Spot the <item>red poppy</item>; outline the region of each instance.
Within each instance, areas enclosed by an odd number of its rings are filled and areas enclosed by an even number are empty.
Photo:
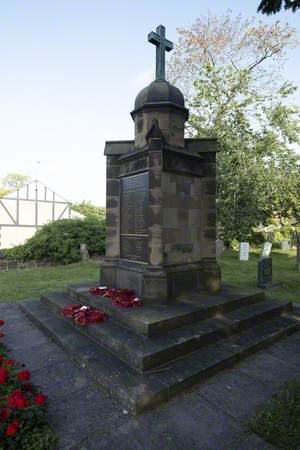
[[[80,310],[80,308],[84,305],[80,304],[75,304],[73,305],[68,305],[64,308],[62,312],[64,316],[72,318],[75,313]]]
[[[28,401],[21,391],[20,389],[16,389],[16,390],[12,392],[12,394],[8,397],[7,402],[8,406],[12,408],[21,409],[23,409],[27,407],[28,405]]]
[[[0,421],[4,422],[5,421],[7,420],[9,416],[11,411],[7,408],[3,408],[0,413]]]
[[[7,369],[6,369],[2,367],[0,367],[0,384],[4,384],[6,381],[8,377],[8,373]]]
[[[30,378],[30,374],[29,370],[23,370],[18,373],[18,380],[21,381],[28,381]]]
[[[20,429],[20,423],[16,420],[12,422],[7,426],[7,427],[5,432],[6,436],[14,436]]]
[[[14,360],[10,359],[9,359],[5,361],[5,365],[12,366],[14,365]]]
[[[84,312],[80,312],[80,311],[74,315],[74,322],[79,325],[83,326],[87,324],[87,318]]]
[[[0,337],[4,337],[4,333],[2,332],[0,332]]]
[[[34,402],[35,404],[40,406],[44,405],[45,402],[47,398],[43,393],[41,393],[37,394],[34,398]]]
[[[4,321],[0,319],[0,326],[3,326],[5,322]]]
[[[113,301],[114,305],[123,308],[127,308],[143,306],[142,305],[141,299],[137,297],[133,291],[126,289],[118,289],[112,288],[100,287],[98,288],[92,288],[88,291],[93,295],[98,295],[103,296],[109,298]]]

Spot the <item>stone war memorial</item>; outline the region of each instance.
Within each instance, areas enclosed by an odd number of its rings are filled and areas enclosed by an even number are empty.
[[[106,255],[101,264],[100,279],[92,286],[88,283],[68,287],[66,291],[43,295],[39,301],[27,301],[20,304],[22,311],[76,361],[90,373],[98,384],[103,387],[125,408],[134,414],[155,406],[222,369],[226,369],[247,356],[299,329],[299,322],[295,319],[291,302],[266,300],[263,290],[240,292],[222,284],[220,269],[216,260],[216,155],[218,147],[217,139],[185,138],[185,124],[189,115],[182,93],[165,79],[165,52],[172,51],[173,45],[165,36],[165,28],[161,25],[148,35],[148,41],[156,47],[156,78],[137,95],[131,115],[134,123],[134,141],[106,141],[105,152],[107,160],[107,222]],[[99,322],[84,325],[61,313],[75,305],[84,309],[95,308]],[[122,300],[125,295],[131,303]]]

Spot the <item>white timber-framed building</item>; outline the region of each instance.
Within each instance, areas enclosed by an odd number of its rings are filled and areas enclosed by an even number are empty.
[[[36,230],[45,224],[57,220],[71,218],[83,218],[84,216],[71,208],[71,203],[62,197],[45,185],[37,180],[30,182],[20,189],[10,193],[0,199],[0,249],[9,248],[22,244],[29,238],[35,234]]]

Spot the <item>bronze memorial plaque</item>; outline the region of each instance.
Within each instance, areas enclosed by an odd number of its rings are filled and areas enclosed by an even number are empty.
[[[148,189],[149,185],[148,178],[148,173],[134,175],[125,177],[121,179],[121,220],[120,243],[120,248],[121,258],[138,261],[148,262],[148,227],[147,220],[148,198]]]

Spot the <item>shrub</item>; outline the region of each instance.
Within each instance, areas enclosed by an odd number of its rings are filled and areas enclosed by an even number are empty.
[[[46,259],[55,262],[66,263],[64,264],[75,262],[80,260],[80,244],[85,243],[91,255],[96,254],[103,254],[105,246],[105,220],[100,218],[92,217],[82,219],[65,219],[56,221],[45,225],[38,230],[33,237],[27,240],[25,244],[9,249],[3,251],[6,258],[18,260],[41,260]]]

